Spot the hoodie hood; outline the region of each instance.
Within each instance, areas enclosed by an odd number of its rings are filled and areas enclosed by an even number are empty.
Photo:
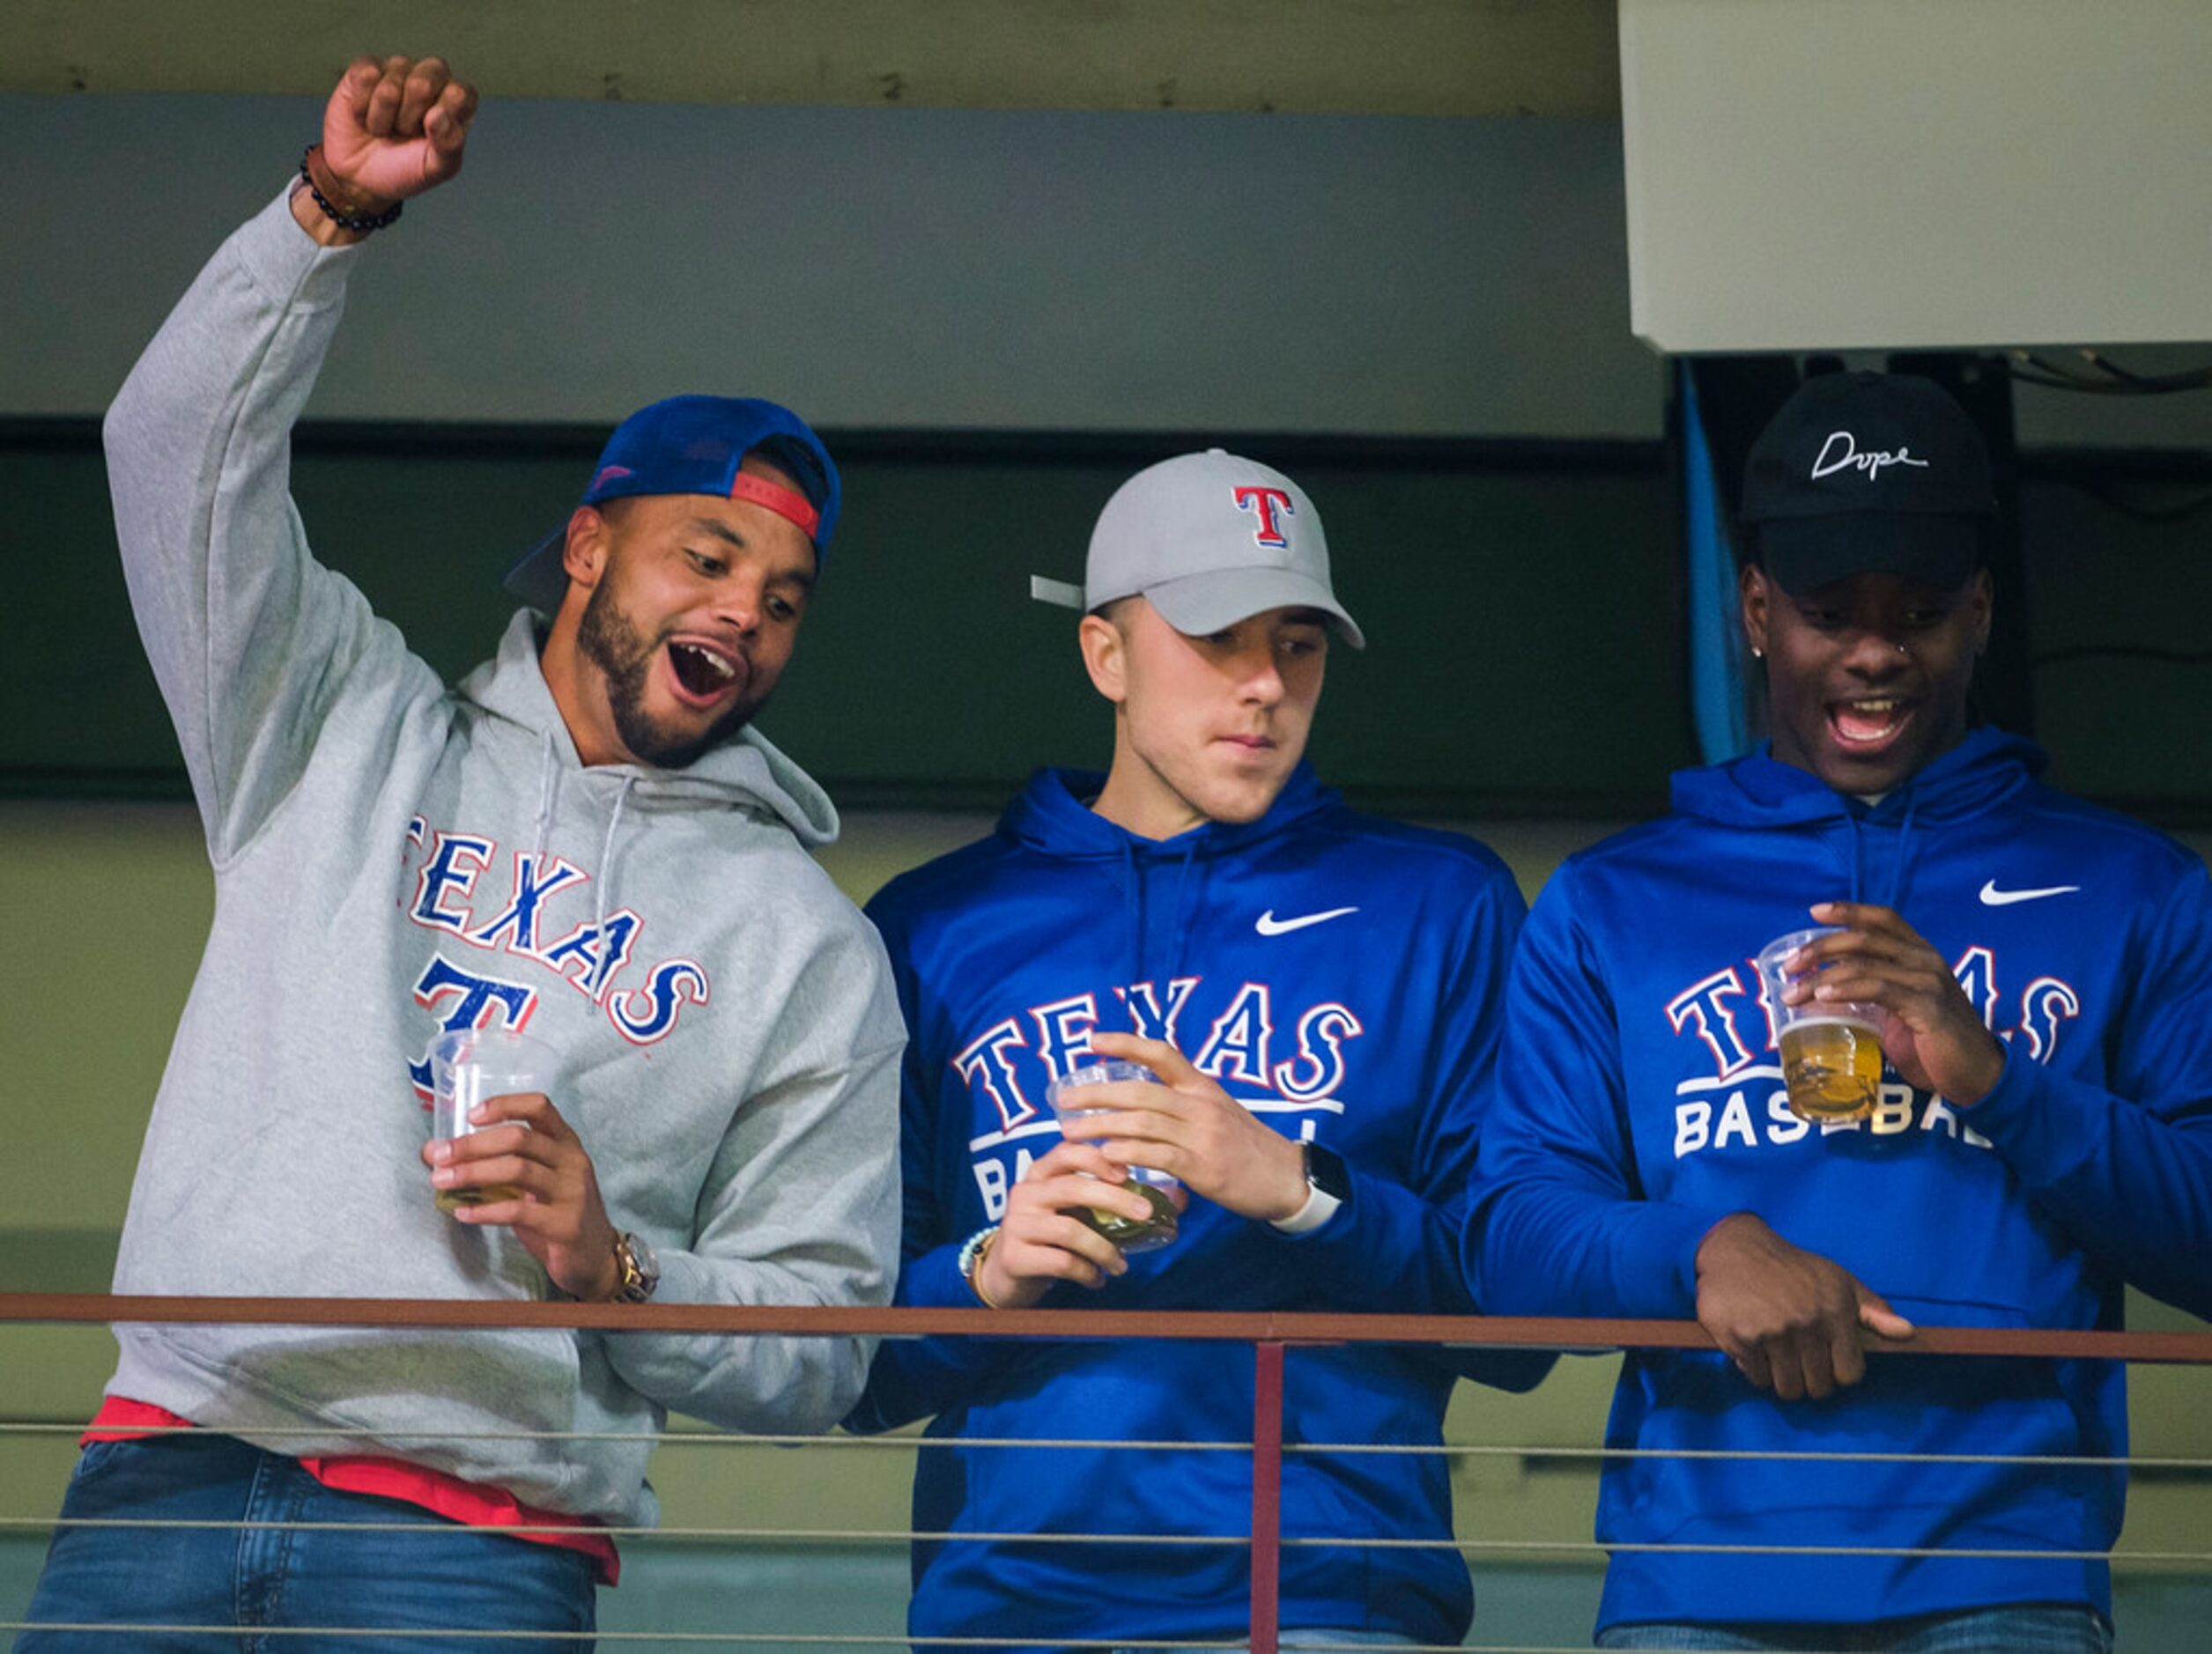
[[[1915,828],[1942,827],[1983,814],[2031,783],[2045,766],[2046,756],[2033,742],[1982,727],[1872,805],[1835,790],[1811,772],[1774,758],[1768,742],[1751,754],[1723,764],[1676,773],[1671,786],[1676,812],[1709,822],[1754,830],[1796,829],[1818,834],[1831,847],[1848,883],[1849,898],[1897,909],[1905,897],[1912,865]]]
[[[1165,841],[1136,835],[1095,813],[1088,803],[1102,791],[1106,776],[1096,772],[1050,769],[1038,771],[1000,819],[999,831],[1034,853],[1054,860],[1086,863],[1114,887],[1123,915],[1126,981],[1175,979],[1216,868],[1240,860],[1261,845],[1315,816],[1343,807],[1336,793],[1320,785],[1308,765],[1301,761],[1269,810],[1253,823],[1232,823],[1211,821]]]
[[[1682,814],[1729,825],[1771,827],[1855,820],[1878,827],[1912,819],[1932,825],[1965,819],[1986,811],[2038,776],[2048,760],[2040,748],[2026,739],[1986,727],[1978,728],[1873,806],[1836,790],[1809,771],[1772,757],[1771,743],[1763,743],[1755,752],[1722,764],[1676,772],[1671,782],[1673,808]]]
[[[740,809],[779,820],[808,849],[817,849],[837,840],[840,820],[828,795],[795,762],[750,726],[680,770],[639,764],[584,767],[541,670],[534,617],[525,609],[513,616],[493,658],[477,668],[456,687],[457,698],[531,733],[544,743],[551,769],[610,779],[632,809],[720,807]],[[549,771],[548,788],[559,779]]]
[[[1257,820],[1239,824],[1210,821],[1167,840],[1153,840],[1131,832],[1092,811],[1089,803],[1102,792],[1106,778],[1102,772],[1047,768],[1037,772],[1000,818],[998,830],[1043,854],[1065,859],[1157,860],[1178,861],[1237,850],[1285,831],[1293,824],[1340,804],[1335,792],[1321,785],[1307,764],[1301,760],[1269,810]]]

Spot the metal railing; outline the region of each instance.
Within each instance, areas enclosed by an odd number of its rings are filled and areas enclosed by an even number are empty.
[[[1065,1444],[1249,1453],[1253,1491],[1248,1532],[1210,1536],[1006,1534],[988,1537],[1029,1543],[1217,1544],[1250,1549],[1249,1645],[1254,1654],[1278,1654],[1278,1570],[1284,1548],[1347,1542],[1282,1533],[1282,1478],[1285,1454],[1438,1453],[1595,1463],[1644,1456],[1989,1463],[1992,1456],[1843,1453],[1704,1452],[1583,1446],[1447,1444],[1441,1448],[1284,1441],[1284,1355],[1291,1348],[1379,1344],[1566,1351],[1713,1348],[1712,1339],[1692,1321],[1252,1312],[842,1309],[462,1300],[329,1299],[0,1293],[0,1327],[133,1323],[579,1330],[736,1336],[943,1336],[1067,1340],[1152,1339],[1250,1345],[1255,1355],[1252,1436],[1245,1442]],[[1881,1343],[1882,1359],[1937,1359],[1961,1356],[2105,1360],[2143,1365],[2212,1367],[2212,1333],[2068,1331],[1922,1327],[1909,1340]],[[603,1528],[610,1538],[897,1542],[978,1539],[972,1532],[718,1527]],[[914,1452],[945,1446],[1049,1449],[1053,1442],[847,1436],[754,1436],[684,1429],[662,1438],[692,1445],[743,1443]],[[999,1647],[998,1639],[600,1632],[600,1643]],[[1777,1544],[1735,1546],[1609,1543],[1602,1551],[1841,1555],[2025,1555],[2105,1560],[2106,1552],[1927,1551]],[[1374,1539],[1351,1541],[1368,1548],[1449,1547],[1463,1553],[1550,1559],[1602,1554],[1596,1540]],[[2134,1457],[2126,1460],[2038,1458],[2028,1462],[2054,1466],[2113,1466],[2212,1477],[2212,1458]],[[2129,1564],[2178,1567],[2212,1577],[2212,1551],[2128,1550]],[[83,1424],[0,1422],[0,1434],[74,1435]],[[57,1528],[59,1517],[0,1517],[0,1532]],[[1056,1640],[1065,1647],[1191,1647],[1192,1643]],[[455,1643],[501,1640],[510,1633],[455,1631]],[[549,1439],[585,1439],[593,1433],[530,1433]],[[31,1628],[26,1622],[0,1621],[0,1632]],[[492,1532],[542,1532],[518,1525]]]

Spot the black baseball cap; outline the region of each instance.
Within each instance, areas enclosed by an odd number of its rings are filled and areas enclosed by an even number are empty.
[[[1861,572],[1890,572],[1949,591],[1964,584],[1979,563],[1984,523],[1996,513],[1988,451],[1979,429],[1951,396],[1927,377],[1863,371],[1818,375],[1805,381],[1773,417],[1751,449],[1746,469],[1741,518],[1756,528],[1752,554],[1785,590],[1801,594]]]

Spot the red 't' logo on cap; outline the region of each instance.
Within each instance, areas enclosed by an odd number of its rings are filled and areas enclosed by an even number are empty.
[[[1278,522],[1276,514],[1278,508],[1285,514],[1295,515],[1296,509],[1289,494],[1282,489],[1261,485],[1239,485],[1233,490],[1233,497],[1239,508],[1254,513],[1259,520],[1254,534],[1255,543],[1261,546],[1280,549],[1288,547],[1287,535]]]

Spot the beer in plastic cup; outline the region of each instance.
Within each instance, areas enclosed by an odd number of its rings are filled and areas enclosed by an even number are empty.
[[[1136,1222],[1120,1212],[1092,1207],[1078,1210],[1073,1215],[1126,1253],[1150,1250],[1170,1244],[1178,1235],[1178,1213],[1170,1195],[1180,1184],[1173,1176],[1150,1168],[1128,1166],[1128,1187],[1143,1196],[1154,1209],[1150,1220]],[[1081,1120],[1111,1110],[1080,1106],[1079,1097],[1070,1094],[1085,1086],[1111,1082],[1158,1082],[1156,1076],[1140,1063],[1100,1060],[1073,1070],[1049,1084],[1046,1097],[1061,1121]]]
[[[1789,1106],[1800,1118],[1816,1122],[1845,1122],[1870,1116],[1877,1101],[1883,1067],[1877,1008],[1856,1002],[1810,1001],[1794,1006],[1784,1003],[1783,992],[1792,956],[1818,937],[1837,933],[1840,927],[1803,928],[1773,940],[1757,955],[1757,966],[1774,1018]]]
[[[476,1105],[495,1097],[551,1091],[559,1066],[558,1055],[544,1042],[511,1028],[454,1030],[440,1034],[431,1043],[430,1060],[433,1088],[432,1134],[434,1139],[455,1139],[482,1129],[469,1118]],[[522,1191],[511,1183],[437,1190],[434,1201],[441,1211],[520,1198]]]

